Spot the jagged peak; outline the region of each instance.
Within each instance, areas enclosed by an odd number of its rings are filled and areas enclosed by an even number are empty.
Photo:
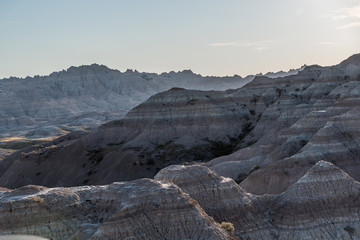
[[[88,65],[74,66],[72,66],[65,71],[68,72],[78,72],[80,73],[90,71],[94,72],[105,71],[103,72],[111,71],[111,69],[104,65],[93,63],[95,64]]]
[[[190,69],[186,69],[180,72],[179,73],[193,74],[194,74],[192,70]]]

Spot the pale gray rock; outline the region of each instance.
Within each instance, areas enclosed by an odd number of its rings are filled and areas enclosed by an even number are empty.
[[[217,221],[228,221],[233,223],[235,228],[235,235],[241,239],[360,239],[359,206],[360,183],[356,181],[346,173],[329,162],[319,161],[311,169],[286,191],[277,195],[265,195],[259,196],[248,193],[231,179],[219,176],[204,166],[170,166],[160,171],[154,178],[158,180],[178,185],[185,192],[198,201],[204,210]]]
[[[109,121],[122,118],[128,111],[154,94],[176,87],[205,90],[225,90],[231,88],[238,88],[252,80],[253,76],[243,78],[239,76],[227,77],[203,77],[190,71],[175,72],[159,74],[147,73],[141,73],[129,70],[123,73],[116,70],[112,70],[102,65],[93,64],[89,66],[71,67],[65,71],[55,72],[47,76],[36,76],[32,78],[28,77],[23,79],[17,78],[0,79],[0,138],[16,135],[31,138],[36,138],[63,135],[65,130],[77,130],[85,128],[98,126]]]
[[[321,159],[327,159],[342,168],[346,166],[351,176],[358,180],[357,167],[353,167],[354,171],[349,170],[358,163],[357,152],[359,148],[357,142],[346,141],[344,148],[336,154],[325,145],[347,134],[346,129],[352,129],[351,138],[357,139],[358,133],[352,128],[331,128],[336,134],[329,133],[324,145],[321,149],[321,153],[314,148],[310,150],[316,135],[334,118],[344,116],[358,107],[360,103],[360,82],[353,71],[351,76],[347,75],[347,67],[360,65],[356,55],[333,67],[308,66],[296,75],[271,79],[265,76],[258,76],[242,88],[224,91],[204,91],[175,88],[156,94],[127,113],[124,118],[107,123],[88,133],[69,139],[57,140],[47,145],[24,150],[19,154],[7,157],[0,164],[0,186],[13,188],[28,184],[38,184],[50,187],[89,184],[106,184],[116,181],[122,181],[155,176],[159,170],[173,164],[211,161],[205,164],[221,175],[232,178],[241,184],[249,192],[259,194],[283,192],[305,174],[308,169]],[[353,123],[357,123],[358,118],[355,113]],[[184,72],[180,75],[189,76],[191,72]],[[339,158],[346,152],[346,158]],[[321,77],[324,72],[329,77]]]
[[[51,239],[135,239],[230,239],[233,238],[202,210],[199,204],[173,184],[167,184],[148,179],[143,179],[130,182],[115,183],[103,186],[92,186],[68,188],[55,188],[51,189],[39,186],[27,186],[13,190],[0,190],[0,235],[15,234],[37,235]]]

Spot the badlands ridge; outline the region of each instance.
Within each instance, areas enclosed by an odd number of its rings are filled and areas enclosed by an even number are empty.
[[[334,67],[307,66],[296,74],[274,78],[259,75],[240,88],[222,91],[216,91],[208,89],[190,90],[177,86],[166,91],[157,93],[132,109],[122,119],[111,121],[90,131],[74,131],[50,142],[21,149],[0,161],[0,223],[0,233],[5,234],[29,234],[55,239],[359,239],[360,169],[360,55],[356,54]],[[221,227],[220,222],[232,222],[235,231],[227,231]],[[114,98],[114,104],[121,104],[120,100]],[[94,74],[94,82],[99,80]]]

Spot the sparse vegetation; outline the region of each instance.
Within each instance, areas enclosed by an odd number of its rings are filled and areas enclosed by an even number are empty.
[[[258,140],[250,140],[252,141],[248,141],[246,144],[247,147],[254,145],[257,141]]]
[[[155,165],[155,162],[153,158],[149,158],[148,160],[147,158],[146,165]]]
[[[261,168],[259,167],[261,166],[255,165],[254,165],[251,169],[249,173],[251,173]]]
[[[278,95],[278,97],[281,97],[283,94],[284,93],[287,91],[284,89],[276,88],[276,91]]]
[[[14,150],[19,150],[28,147],[38,145],[42,145],[49,142],[50,141],[34,140],[27,140],[25,141],[12,141],[4,142],[0,143],[0,148]]]
[[[94,149],[89,151],[88,153],[89,159],[92,163],[99,164],[107,154],[116,150],[121,144],[111,144],[107,147],[102,149]]]
[[[210,150],[215,157],[217,157],[230,154],[232,153],[234,149],[234,145],[232,143],[228,143],[219,141],[212,141],[211,144]]]
[[[230,222],[222,222],[221,225],[221,227],[230,233],[234,233],[235,229],[233,224]]]
[[[355,234],[356,231],[353,227],[347,226],[345,227],[344,228],[345,232],[346,231],[351,235]]]
[[[33,201],[40,203],[38,204],[43,204],[43,200],[44,202],[43,198],[42,198],[38,196],[30,196],[29,199]]]
[[[309,141],[303,140],[300,141],[301,147],[304,147],[308,142]]]
[[[250,103],[256,103],[258,100],[258,96],[254,95],[253,96],[253,97],[250,101]]]
[[[187,104],[191,105],[195,105],[195,103],[199,100],[197,99],[192,99],[188,101]]]
[[[236,137],[227,137],[229,138],[229,142],[215,141],[210,141],[211,144],[210,149],[211,153],[216,157],[217,157],[230,154],[235,150],[236,146],[242,142],[243,140],[251,131],[254,128],[250,122],[248,122],[243,126],[242,131],[243,132]],[[254,140],[247,143],[247,147],[257,142]]]
[[[237,179],[235,179],[235,182],[239,184],[240,183],[245,180],[248,176],[248,174],[242,173],[241,173],[237,175]]]

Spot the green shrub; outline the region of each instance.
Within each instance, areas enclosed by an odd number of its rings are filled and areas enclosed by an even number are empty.
[[[235,229],[233,224],[230,222],[222,222],[221,225],[221,227],[228,231],[229,233],[233,233]]]

